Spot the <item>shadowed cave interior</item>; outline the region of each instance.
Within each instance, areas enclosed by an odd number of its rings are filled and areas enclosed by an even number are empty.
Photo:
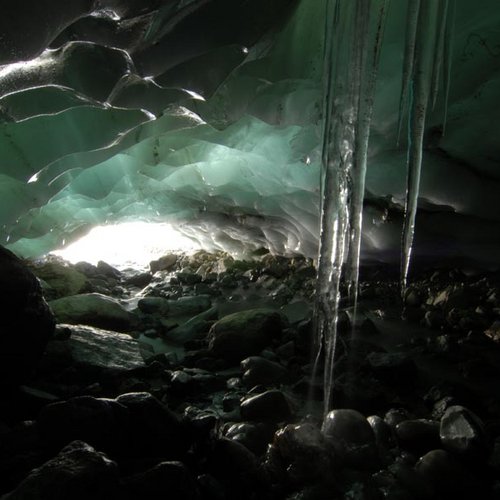
[[[46,0],[19,2],[5,0],[0,8],[0,500],[168,499],[179,500],[495,499],[500,497],[500,149],[498,106],[500,102],[500,9],[496,0],[166,0]],[[91,232],[95,239],[74,256],[71,245]],[[356,215],[361,220],[359,263],[355,256]],[[366,180],[358,169],[366,155]],[[322,313],[332,320],[322,331]],[[408,279],[400,273],[409,262]]]

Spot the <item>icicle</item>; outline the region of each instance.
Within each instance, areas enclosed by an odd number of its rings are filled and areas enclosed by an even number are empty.
[[[389,0],[331,0],[328,5],[328,10],[333,16],[333,23],[327,27],[326,42],[332,45],[325,52],[325,74],[326,78],[324,108],[326,112],[323,135],[321,229],[315,316],[316,326],[316,367],[321,357],[324,361],[324,415],[331,409],[334,375],[334,366],[337,337],[337,322],[342,268],[349,247],[348,270],[349,278],[353,283],[353,289],[357,289],[358,266],[368,141],[378,63],[383,31]],[[373,11],[378,14],[373,22],[372,15]]]
[[[444,137],[446,128],[448,111],[449,93],[450,89],[453,45],[453,39],[455,22],[456,0],[449,0],[449,4],[445,34],[444,49],[444,110],[442,133]]]
[[[324,120],[321,188],[322,194],[320,247],[319,254],[315,316],[317,353],[316,366],[322,353],[324,361],[324,414],[330,409],[333,384],[333,373],[337,334],[337,319],[341,273],[344,256],[348,223],[348,177],[352,164],[352,156],[354,131],[353,127],[352,90],[348,76],[352,71],[350,56],[353,39],[354,9],[355,3],[342,0],[330,0],[327,7],[327,12],[333,15],[333,23],[328,27],[326,39],[331,45],[325,53],[325,93],[324,108],[327,113]]]
[[[397,135],[397,145],[399,145],[402,129],[402,125],[405,111],[408,106],[409,91],[411,84],[411,80],[414,69],[415,48],[417,37],[417,27],[418,23],[421,0],[409,0],[408,7],[406,29],[406,40],[405,45],[403,74],[399,108],[399,115]]]
[[[436,39],[439,5],[435,0],[422,0],[418,21],[418,35],[415,46],[414,71],[412,86],[412,97],[409,124],[409,133],[407,187],[403,233],[401,273],[401,281],[402,293],[406,288],[407,280],[414,234],[414,229],[417,207],[423,151],[423,141],[426,117],[432,80],[432,74]]]
[[[361,53],[362,57],[359,61],[361,72],[358,94],[359,98],[355,136],[354,162],[352,176],[350,239],[350,245],[347,266],[347,278],[349,289],[349,295],[353,298],[355,307],[357,303],[360,251],[362,231],[363,203],[364,199],[370,126],[372,117],[374,96],[384,30],[390,0],[375,0],[365,7],[365,12],[377,13],[376,22],[372,24],[367,16],[363,19],[364,23],[358,23],[364,31],[357,35],[362,41]]]
[[[434,109],[436,104],[437,98],[439,91],[439,85],[443,62],[444,54],[445,36],[447,24],[448,7],[449,1],[447,0],[439,0],[440,4],[439,14],[440,22],[438,33],[436,40],[436,44],[434,56],[433,70],[431,90],[431,95],[432,109]]]

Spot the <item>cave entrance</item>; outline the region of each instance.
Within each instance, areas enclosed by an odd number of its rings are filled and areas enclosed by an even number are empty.
[[[95,265],[100,259],[120,269],[128,267],[138,268],[149,267],[149,262],[169,252],[184,253],[191,253],[200,248],[199,244],[183,234],[172,225],[167,223],[129,222],[112,225],[97,226],[87,234],[64,248],[59,249],[53,253],[72,263],[84,261]]]

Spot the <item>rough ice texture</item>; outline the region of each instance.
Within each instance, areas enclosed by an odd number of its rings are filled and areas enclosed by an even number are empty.
[[[13,11],[0,44],[5,66],[0,67],[0,242],[23,256],[37,256],[68,243],[98,224],[133,220],[172,221],[207,248],[246,251],[263,245],[278,253],[300,253],[316,257],[319,228],[320,147],[322,123],[322,65],[325,0],[188,2],[145,2],[136,8],[129,2],[99,2],[109,10],[91,13],[93,2],[41,2],[41,11]],[[452,60],[445,137],[442,133],[444,110],[443,87],[427,117],[413,255],[439,258],[448,256],[471,259],[488,265],[497,263],[500,244],[498,117],[497,104],[500,100],[500,11],[495,0],[485,0],[478,5],[465,0],[457,0],[454,37],[449,58],[444,40],[440,63],[444,71]],[[381,54],[368,154],[361,258],[398,261],[406,186],[406,135],[396,147],[399,101],[402,78],[407,2],[391,2]],[[13,18],[30,30],[15,30]],[[30,37],[18,37],[20,32],[31,33]],[[38,22],[42,11],[47,22]]]

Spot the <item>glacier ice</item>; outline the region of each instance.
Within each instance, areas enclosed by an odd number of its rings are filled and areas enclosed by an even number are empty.
[[[326,0],[232,1],[205,2],[173,0],[169,2],[109,0],[96,2],[38,2],[34,9],[21,11],[14,2],[5,2],[0,45],[0,138],[2,154],[0,161],[0,241],[22,256],[39,256],[74,240],[96,225],[137,220],[174,223],[186,234],[208,247],[241,252],[263,245],[278,253],[318,255],[322,127],[325,116],[322,98],[324,31]],[[360,7],[370,4],[370,46],[380,41],[380,59],[373,98],[373,114],[357,137],[361,143],[370,131],[365,186],[363,174],[355,175],[356,194],[350,224],[358,228],[362,215],[363,228],[349,245],[361,249],[361,259],[398,262],[406,192],[407,112],[400,113],[400,100],[410,106],[413,67],[408,54],[425,40],[417,18],[408,14],[409,6],[437,4],[433,58],[428,70],[430,104],[422,137],[423,146],[419,196],[412,198],[412,210],[417,208],[413,258],[470,260],[488,266],[497,265],[500,243],[498,119],[500,60],[499,9],[496,0],[485,0],[476,6],[465,0],[392,2],[384,12],[385,1],[359,2]],[[369,100],[371,82],[369,70],[358,83]],[[355,282],[356,251],[350,253],[350,280]],[[385,20],[385,38],[377,38],[378,20]],[[357,58],[375,55],[360,47]],[[397,146],[399,120],[402,130]]]

